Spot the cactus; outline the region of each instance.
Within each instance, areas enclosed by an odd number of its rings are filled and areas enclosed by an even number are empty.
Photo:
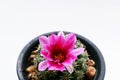
[[[86,74],[88,67],[92,65],[91,64],[89,61],[90,59],[89,60],[89,55],[86,49],[83,53],[84,54],[79,55],[77,60],[73,63],[74,71],[71,75],[68,71],[62,71],[64,72],[52,70],[38,71],[38,67],[37,67],[39,62],[43,61],[44,59],[40,54],[41,47],[40,47],[41,45],[39,44],[37,49],[35,51],[31,52],[31,56],[32,54],[36,54],[35,55],[33,59],[31,59],[33,63],[34,66],[36,66],[36,70],[35,68],[34,72],[36,76],[34,77],[30,77],[30,74],[33,74],[31,73],[28,74],[29,77],[27,78],[30,80],[85,80],[83,79],[87,80],[85,78],[87,74]],[[86,48],[86,46],[79,41],[81,40],[77,40],[75,46],[75,48],[80,48],[78,47]],[[88,75],[89,80],[92,80],[92,78]],[[92,59],[92,63],[93,63],[95,64],[93,60]],[[90,63],[90,65],[88,64]]]

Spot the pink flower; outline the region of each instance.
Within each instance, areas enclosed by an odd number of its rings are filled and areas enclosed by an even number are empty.
[[[48,67],[48,70],[56,70],[63,71],[67,69],[70,72],[68,73],[72,73],[73,71],[73,65],[72,67],[73,61],[74,63],[76,59],[77,61],[77,56],[84,52],[84,48],[80,48],[74,49],[75,44],[76,40],[76,35],[73,33],[68,34],[65,36],[63,32],[59,32],[58,35],[54,34],[52,34],[48,37],[44,36],[40,36],[39,39],[40,44],[42,45],[42,49],[41,49],[40,53],[43,57],[45,60],[39,63],[38,68],[39,71],[43,71],[47,69]]]

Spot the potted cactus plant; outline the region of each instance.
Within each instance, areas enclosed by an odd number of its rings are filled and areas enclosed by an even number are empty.
[[[61,32],[56,31],[58,32],[52,32],[41,35],[37,37],[27,44],[21,52],[17,63],[17,72],[19,80],[60,80],[102,80],[104,79],[105,71],[105,65],[103,57],[101,53],[98,49],[92,42],[85,38],[80,35],[70,32],[65,32],[59,31]]]

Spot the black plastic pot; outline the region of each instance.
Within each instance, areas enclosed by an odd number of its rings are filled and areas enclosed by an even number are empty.
[[[95,75],[94,80],[104,80],[105,72],[105,64],[104,59],[100,51],[95,45],[95,43],[94,45],[91,41],[80,35],[76,34],[78,40],[79,38],[81,42],[86,45],[87,50],[89,54],[90,54],[92,59],[94,60],[96,64],[95,67],[97,71],[96,76]],[[27,66],[26,63],[27,65],[27,61],[31,53],[31,50],[32,52],[37,45],[38,47],[39,42],[38,40],[39,36],[35,38],[28,43],[23,49],[20,54],[18,58],[17,65],[17,73],[19,80],[27,80],[27,72],[26,74],[25,70]],[[59,32],[57,31],[55,32],[51,32],[44,34],[41,35],[45,35],[47,36],[51,34],[52,33],[58,34],[57,33]],[[70,32],[66,32],[66,31],[63,33],[68,33]]]

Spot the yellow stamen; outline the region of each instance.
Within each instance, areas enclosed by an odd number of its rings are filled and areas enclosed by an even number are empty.
[[[57,55],[54,55],[54,59],[57,60],[64,61],[65,60],[65,56],[61,53]]]

